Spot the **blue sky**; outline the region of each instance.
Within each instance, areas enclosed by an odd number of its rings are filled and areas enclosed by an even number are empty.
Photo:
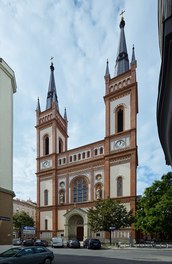
[[[75,0],[0,0],[0,55],[11,67],[15,72],[17,84],[17,92],[14,97],[14,189],[17,198],[26,200],[30,198],[36,202],[36,133],[35,129],[36,119],[35,111],[38,97],[40,98],[41,110],[45,109],[46,98],[50,73],[50,57],[54,56],[55,76],[60,111],[63,115],[66,106],[69,123],[69,149],[103,139],[105,134],[105,121],[103,96],[105,91],[104,78],[107,57],[108,58],[111,78],[114,74],[114,69],[120,33],[119,26],[121,10],[125,10],[124,18],[126,22],[125,31],[128,53],[130,59],[133,43],[135,47],[135,53],[137,61],[137,72],[139,107],[137,137],[138,135],[138,152],[139,164],[137,172],[137,193],[142,194],[145,188],[152,184],[154,180],[159,179],[165,173],[172,169],[165,165],[165,159],[158,138],[156,120],[156,105],[160,64],[160,57],[158,39],[157,1],[153,0]]]

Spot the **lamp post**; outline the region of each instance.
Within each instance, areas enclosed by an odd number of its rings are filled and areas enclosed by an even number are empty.
[[[111,244],[111,232],[115,230],[116,228],[114,224],[113,226],[111,226],[109,227],[110,233],[110,246]]]

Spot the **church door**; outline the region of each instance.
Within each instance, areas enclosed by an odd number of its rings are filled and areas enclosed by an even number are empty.
[[[83,226],[78,226],[77,229],[77,238],[79,241],[83,241]]]

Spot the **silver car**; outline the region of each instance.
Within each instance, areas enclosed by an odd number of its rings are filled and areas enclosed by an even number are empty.
[[[10,248],[12,249],[7,250],[0,254],[0,263],[3,264],[47,264],[51,264],[54,258],[54,256],[53,252],[46,248],[41,246],[31,246],[33,247],[28,247],[24,248],[20,247]]]

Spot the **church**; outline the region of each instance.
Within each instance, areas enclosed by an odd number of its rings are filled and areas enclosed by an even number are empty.
[[[110,76],[109,66],[107,61],[104,78],[105,82],[105,92],[104,96],[105,110],[105,135],[102,140],[72,149],[68,149],[68,122],[66,108],[63,117],[59,110],[57,94],[54,73],[54,66],[51,62],[50,71],[50,78],[46,101],[46,109],[41,111],[39,99],[37,104],[36,115],[37,151],[37,170],[36,174],[37,180],[37,219],[36,224],[37,232],[37,236],[43,239],[49,239],[54,236],[61,236],[66,240],[75,238],[81,241],[90,237],[97,237],[104,242],[108,235],[104,232],[93,233],[88,224],[87,209],[94,206],[95,201],[101,201],[109,197],[116,201],[121,202],[127,209],[135,212],[137,192],[136,191],[137,167],[138,163],[137,152],[137,125],[138,99],[136,75],[136,68],[137,64],[133,46],[131,59],[128,58],[127,48],[124,29],[125,25],[124,17],[122,17],[119,25],[120,29],[119,45],[115,67],[115,73],[113,77]],[[134,239],[135,235],[134,227],[113,231],[113,238],[128,239],[131,234]]]

